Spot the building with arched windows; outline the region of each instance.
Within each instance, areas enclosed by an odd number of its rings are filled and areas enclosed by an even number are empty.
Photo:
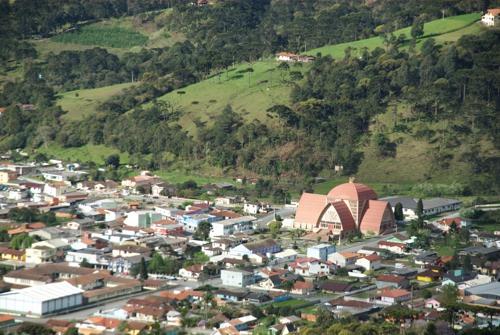
[[[310,193],[303,193],[300,199],[295,218],[294,228],[310,231],[328,230],[331,235],[344,236],[350,233],[358,231],[364,234],[372,234],[377,235],[387,233],[393,231],[395,227],[394,215],[391,206],[387,201],[379,200],[375,191],[363,184],[351,181],[334,187],[327,195],[323,195]]]

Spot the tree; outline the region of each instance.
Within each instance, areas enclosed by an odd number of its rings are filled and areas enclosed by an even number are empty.
[[[120,163],[120,156],[117,154],[110,154],[105,160],[105,164],[114,168],[115,169],[119,167]]]
[[[55,335],[55,332],[49,328],[42,324],[37,324],[33,323],[25,322],[17,330],[19,334],[32,335]]]
[[[415,18],[411,28],[411,35],[413,40],[415,40],[423,36],[424,32],[424,24],[423,20],[419,17],[418,17],[416,18]]]
[[[420,197],[417,203],[416,210],[417,220],[417,224],[419,228],[423,228],[424,219],[423,212],[423,202],[421,198]]]
[[[147,280],[148,278],[148,272],[146,262],[144,257],[141,257],[141,259],[139,267],[139,278],[142,280]]]
[[[442,293],[440,297],[440,300],[444,308],[446,308],[446,313],[448,321],[453,328],[454,321],[455,317],[455,314],[458,309],[458,305],[457,301],[458,297],[458,288],[454,285],[445,285],[442,289]]]
[[[209,239],[210,232],[212,229],[212,224],[208,222],[200,222],[198,226],[194,235],[195,235],[195,238],[198,239],[206,241]]]
[[[395,206],[394,213],[395,219],[398,221],[402,221],[404,220],[403,207],[401,203],[399,201]]]
[[[472,272],[473,268],[472,260],[470,255],[468,254],[466,254],[463,259],[463,268],[466,273],[468,273]]]
[[[276,238],[280,231],[282,224],[283,223],[276,221],[274,221],[269,224],[269,229],[273,238]]]
[[[79,333],[78,328],[74,327],[70,327],[72,328],[68,328],[66,332],[65,331],[64,335],[79,335]]]
[[[87,259],[85,258],[80,262],[79,266],[85,268],[93,268],[93,265],[89,263]]]

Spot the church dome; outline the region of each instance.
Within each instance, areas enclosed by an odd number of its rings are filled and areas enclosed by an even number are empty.
[[[369,187],[365,185],[360,183],[348,182],[335,187],[328,193],[327,197],[329,201],[342,200],[360,201],[375,200],[377,199],[377,195],[374,190]]]

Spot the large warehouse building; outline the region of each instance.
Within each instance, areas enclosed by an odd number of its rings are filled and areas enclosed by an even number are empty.
[[[59,282],[40,286],[36,286],[0,294],[0,312],[5,313],[23,315],[37,317],[65,310],[70,310],[75,307],[82,305],[83,301],[82,290],[73,286],[67,282]]]

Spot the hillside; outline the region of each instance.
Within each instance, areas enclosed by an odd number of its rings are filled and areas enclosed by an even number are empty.
[[[176,42],[185,40],[183,34],[178,32],[170,31],[163,25],[165,21],[171,13],[171,9],[167,9],[161,11],[146,13],[136,16],[126,16],[118,18],[111,18],[88,24],[83,24],[49,38],[33,40],[36,49],[39,53],[42,59],[49,53],[59,53],[66,50],[84,50],[96,47],[101,47],[105,48],[110,52],[118,55],[122,55],[126,52],[136,52],[141,50],[141,48],[159,48],[173,45]]]
[[[418,40],[417,44],[421,45],[425,40],[432,37],[440,43],[456,41],[463,35],[477,33],[480,29],[480,24],[475,24],[480,18],[480,13],[472,13],[435,20],[424,24],[424,35]],[[327,46],[307,51],[306,54],[315,56],[316,54],[329,55],[336,59],[344,57],[344,52],[347,48],[351,48],[358,52],[365,48],[372,50],[378,47],[383,47],[384,40],[380,35],[372,38],[334,45]],[[408,40],[411,36],[411,27],[407,27],[392,32],[396,36],[404,35]]]
[[[252,63],[242,64],[200,82],[162,96],[159,100],[168,100],[182,108],[185,113],[180,122],[183,127],[190,131],[194,128],[193,120],[209,121],[227,105],[229,104],[247,120],[257,119],[262,120],[269,119],[265,111],[275,104],[288,104],[293,82],[290,80],[282,80],[283,76],[288,79],[285,73],[277,68],[280,63],[273,59],[269,59]],[[418,41],[420,46],[428,37],[433,37],[439,43],[454,42],[464,35],[478,33],[481,29],[480,25],[475,23],[481,16],[477,13],[437,20],[424,24],[424,37]],[[383,46],[383,40],[380,36],[372,38],[329,46],[311,50],[306,53],[312,55],[319,53],[337,58],[343,57],[346,48],[354,48],[358,50],[365,48],[372,49]],[[305,71],[307,65],[297,64],[292,66],[290,71]],[[395,35],[404,34],[409,35],[410,27],[395,31]],[[254,72],[241,73],[248,68],[252,68]]]

